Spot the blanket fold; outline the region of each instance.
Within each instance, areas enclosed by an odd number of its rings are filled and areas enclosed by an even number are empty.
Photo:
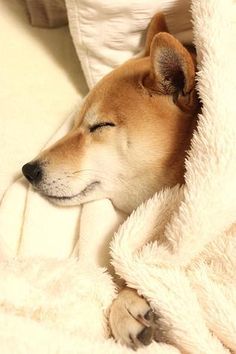
[[[236,212],[236,185],[235,181],[236,163],[235,147],[236,137],[235,105],[231,103],[235,93],[235,69],[228,59],[232,51],[232,17],[233,3],[218,1],[193,1],[192,8],[195,42],[199,55],[198,89],[203,105],[202,113],[199,117],[198,128],[194,135],[186,163],[186,183],[182,190],[174,188],[156,196],[145,205],[141,206],[123,225],[112,244],[113,265],[120,276],[126,280],[129,286],[134,287],[151,302],[155,310],[161,313],[166,327],[170,329],[167,336],[169,341],[184,351],[195,353],[229,353],[225,346],[236,352],[236,286],[235,268],[236,232],[235,222]],[[174,208],[171,217],[165,209],[170,203]],[[157,241],[145,243],[153,239],[153,233]]]

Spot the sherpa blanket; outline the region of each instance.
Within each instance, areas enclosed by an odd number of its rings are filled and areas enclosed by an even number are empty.
[[[162,325],[165,329],[167,343],[153,343],[148,347],[139,349],[139,353],[210,353],[214,354],[236,352],[236,279],[235,275],[236,225],[236,185],[235,181],[236,163],[235,143],[236,139],[235,104],[235,50],[233,21],[234,7],[232,0],[193,0],[192,9],[194,37],[198,52],[199,67],[198,88],[203,108],[186,163],[187,169],[185,186],[165,190],[142,205],[124,222],[111,243],[113,264],[117,273],[149,300],[152,306],[161,316]],[[109,274],[95,262],[93,256],[101,249],[96,240],[96,233],[85,232],[80,249],[82,255],[78,261],[74,258],[57,260],[41,258],[7,257],[15,252],[4,246],[8,241],[4,236],[2,250],[5,256],[0,265],[0,333],[1,353],[103,353],[128,353],[134,352],[108,339],[107,312],[112,301],[116,295],[115,287]],[[44,239],[46,249],[49,236],[56,237],[39,223],[39,233]],[[115,216],[113,226],[122,220]],[[63,210],[60,219],[68,212]],[[6,208],[8,197],[4,201]],[[49,219],[51,215],[42,215]]]

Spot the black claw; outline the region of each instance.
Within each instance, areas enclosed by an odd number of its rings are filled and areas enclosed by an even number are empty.
[[[149,345],[151,342],[153,338],[153,329],[150,327],[146,327],[137,335],[137,339],[144,345]]]
[[[144,319],[149,322],[151,323],[149,324],[156,325],[159,323],[160,316],[154,312],[154,311],[150,309],[150,310],[145,314]]]
[[[153,321],[153,322],[155,325],[159,325],[160,323],[160,316],[156,314],[154,314]]]
[[[152,310],[151,309],[149,310],[148,311],[144,316],[144,319],[148,321],[152,321],[152,320],[154,316],[154,314]]]

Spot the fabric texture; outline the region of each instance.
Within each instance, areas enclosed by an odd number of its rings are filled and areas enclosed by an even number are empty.
[[[179,1],[173,0],[148,0],[130,1],[120,0],[115,3],[109,0],[97,0],[96,2],[92,0],[66,0],[67,9],[69,21],[69,25],[74,44],[84,72],[89,88],[91,88],[106,74],[111,70],[137,54],[143,49],[146,30],[149,23],[154,14],[161,11],[165,13],[169,31],[184,43],[188,43],[192,41],[190,6],[190,0],[183,0]]]
[[[198,78],[198,88],[203,108],[186,163],[186,185],[165,190],[138,208],[122,225],[111,243],[112,262],[117,273],[132,287],[147,298],[154,309],[160,313],[169,344],[153,343],[147,347],[138,349],[139,353],[169,354],[186,352],[200,354],[236,353],[236,279],[235,274],[236,226],[236,187],[235,183],[236,161],[235,145],[236,129],[234,97],[236,93],[235,82],[235,3],[231,0],[192,0],[192,9],[194,41],[197,47],[199,67]],[[100,201],[77,208],[60,209],[52,206],[19,180],[8,191],[3,199],[0,211],[0,222],[2,261],[0,265],[0,333],[1,353],[86,353],[134,353],[131,349],[123,347],[108,337],[107,316],[110,304],[117,294],[111,277],[100,262],[109,251],[109,239],[125,217],[116,213],[108,201]],[[54,140],[69,130],[73,112],[54,138]],[[64,259],[70,254],[77,255],[78,250],[80,258]],[[76,247],[76,237],[79,233],[80,237]],[[132,12],[138,12],[134,6]]]

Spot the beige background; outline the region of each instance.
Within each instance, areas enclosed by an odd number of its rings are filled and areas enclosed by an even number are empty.
[[[0,66],[0,80],[1,84],[0,91],[0,199],[6,187],[21,173],[21,166],[35,156],[63,122],[79,100],[87,91],[87,87],[81,71],[80,64],[75,52],[68,28],[64,27],[57,29],[41,29],[30,26],[23,1],[17,0],[0,0],[0,41],[1,45]]]

